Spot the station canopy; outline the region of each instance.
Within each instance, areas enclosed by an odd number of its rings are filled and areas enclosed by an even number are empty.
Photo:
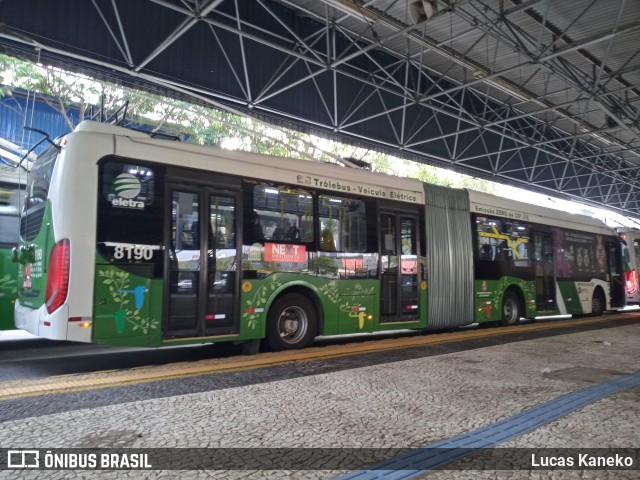
[[[0,48],[3,52],[59,66],[82,73],[253,116],[310,133],[544,193],[606,207],[640,219],[640,2],[633,0],[129,0],[5,0],[0,3]]]

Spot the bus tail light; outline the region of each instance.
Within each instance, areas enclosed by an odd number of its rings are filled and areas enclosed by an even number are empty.
[[[69,239],[64,239],[54,245],[51,253],[50,264],[47,278],[45,302],[48,313],[52,313],[64,303],[67,297],[69,282],[70,244]]]
[[[627,272],[627,293],[631,295],[637,293],[639,286],[639,282],[637,270],[634,269]]]

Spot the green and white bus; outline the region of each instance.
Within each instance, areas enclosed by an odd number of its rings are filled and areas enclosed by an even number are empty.
[[[18,244],[20,201],[20,192],[24,187],[26,172],[19,172],[17,168],[0,164],[0,330],[6,330],[15,329],[14,320],[14,306],[17,295],[17,265],[12,260],[12,251]]]
[[[307,347],[316,336],[403,329],[444,329],[479,322],[517,323],[519,319],[554,314],[597,314],[624,305],[624,287],[620,270],[620,243],[616,232],[594,219],[536,207],[475,192],[426,185],[418,181],[353,168],[200,146],[152,138],[149,134],[86,121],[38,157],[30,176],[20,227],[21,244],[15,255],[19,265],[16,325],[38,336],[54,339],[140,346],[159,346],[206,342],[265,342],[274,350]]]

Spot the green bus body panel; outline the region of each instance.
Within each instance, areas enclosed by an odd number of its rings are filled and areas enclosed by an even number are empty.
[[[40,230],[32,242],[26,242],[21,238],[21,245],[31,246],[32,244],[35,249],[35,262],[27,265],[19,264],[17,275],[18,297],[22,305],[35,309],[41,308],[45,301],[47,276],[49,263],[53,246],[55,242],[55,237],[52,225],[51,203],[47,200]],[[25,280],[25,269],[30,268],[31,288],[24,288]]]
[[[484,322],[500,321],[503,296],[508,287],[512,286],[519,290],[524,302],[524,317],[531,318],[540,315],[553,315],[563,313],[558,309],[538,311],[535,299],[535,282],[514,277],[506,276],[498,280],[475,280],[475,322]],[[578,315],[586,313],[580,298],[578,284],[591,284],[591,291],[596,287],[589,282],[558,281],[557,285],[565,305],[567,314]]]
[[[315,295],[319,301],[322,309],[322,328],[319,334],[328,335],[364,333],[405,328],[427,328],[426,313],[427,305],[425,292],[421,291],[419,308],[420,320],[380,323],[380,283],[379,279],[345,280],[337,280],[314,276],[291,273],[278,273],[261,280],[247,280],[242,282],[241,311],[241,339],[264,338],[267,318],[270,307],[277,298],[292,288],[305,290],[308,295]],[[243,328],[257,332],[250,337]],[[263,310],[255,313],[254,309]]]
[[[145,278],[130,273],[121,269],[116,265],[106,263],[99,256],[96,268],[94,288],[94,302],[92,340],[97,343],[137,346],[157,346],[161,344],[161,327],[163,304],[162,294],[163,290],[163,284],[161,280]]]
[[[584,310],[582,302],[580,301],[580,297],[578,283],[584,284],[589,282],[559,281],[558,286],[568,313],[576,315],[587,313]],[[595,285],[591,285],[591,292],[595,289]]]
[[[380,310],[379,299],[380,281],[376,279],[350,280],[338,280],[294,273],[275,273],[264,279],[242,280],[240,287],[240,321],[238,335],[221,335],[218,341],[244,341],[264,338],[269,309],[277,298],[291,290],[302,291],[317,298],[321,306],[323,318],[319,318],[320,335],[350,334],[409,328],[427,328],[427,299],[425,287],[421,290],[419,308],[420,316],[419,320],[380,323]],[[164,282],[158,279],[148,279],[127,272],[97,255],[92,340],[97,343],[152,347],[210,342],[217,342],[216,337],[205,337],[163,340],[162,330]]]
[[[0,248],[0,330],[15,329],[14,318],[14,311],[15,301],[17,297],[17,282],[18,264],[12,261],[12,248]]]
[[[242,281],[240,300],[240,328],[238,334],[221,336],[219,341],[242,341],[264,338],[269,309],[278,297],[293,288],[305,291],[308,295],[317,297],[323,313],[321,335],[365,333],[403,328],[427,328],[427,296],[425,290],[421,290],[419,307],[420,321],[381,323],[379,313],[379,281],[375,279],[357,280],[337,280],[291,273],[277,273],[260,280],[255,279]],[[165,345],[191,344],[216,341],[215,337],[163,340],[162,335],[163,294],[164,286],[161,280],[143,278],[124,271],[114,265],[101,263],[96,265],[93,340],[97,343],[155,347]],[[516,287],[524,300],[525,316],[531,318],[537,315],[533,282],[513,277],[504,277],[499,280],[475,280],[475,322],[501,321],[501,308],[503,295],[507,288]],[[560,282],[559,287],[569,314],[584,314],[575,282]],[[136,305],[136,293],[143,299],[138,309]],[[560,311],[544,311],[545,314],[556,314]]]
[[[504,294],[507,289],[512,286],[519,290],[524,300],[524,317],[532,317],[536,316],[535,290],[535,285],[530,281],[514,277],[506,276],[496,280],[475,280],[475,321],[480,323],[500,321],[502,313],[502,303]]]
[[[263,280],[252,280],[243,282],[243,295],[241,302],[242,319],[241,324],[246,324],[250,329],[257,320],[261,327],[261,337],[264,336],[268,312],[275,299],[291,288],[307,290],[307,294],[316,296],[321,305],[323,318],[323,328],[319,333],[325,335],[374,331],[380,329],[370,321],[366,321],[367,315],[377,318],[379,309],[378,302],[379,282],[375,280],[335,280],[311,276],[302,276],[298,274],[281,273],[274,274]],[[261,314],[246,313],[246,309],[265,308]],[[353,307],[365,307],[364,312],[354,312]],[[244,293],[247,287],[250,283],[251,291]]]

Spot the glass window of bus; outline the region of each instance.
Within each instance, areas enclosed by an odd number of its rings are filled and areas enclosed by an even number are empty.
[[[572,278],[585,280],[589,280],[595,275],[605,275],[606,263],[602,263],[602,255],[599,260],[596,254],[596,244],[598,241],[597,237],[592,234],[580,232],[567,231],[554,227],[553,232],[556,276],[560,278]]]
[[[43,153],[39,155],[30,172],[27,187],[24,207],[27,211],[33,207],[41,207],[47,199],[49,189],[51,181],[52,174],[58,154],[58,149],[50,145]]]
[[[45,203],[47,199],[53,171],[58,156],[58,152],[57,148],[50,146],[40,154],[31,169],[28,179],[22,216],[20,220],[20,234],[26,241],[30,241],[34,240],[40,230],[45,211]]]
[[[310,193],[304,190],[288,186],[261,185],[253,186],[252,210],[245,211],[245,239],[244,244],[264,243],[264,241],[290,243],[312,243],[314,238],[313,221],[313,199]]]
[[[156,180],[164,177],[164,168],[158,165],[148,166],[129,160],[122,160],[109,157],[100,162],[97,225],[97,237],[98,251],[105,260],[117,262],[129,268],[136,264],[154,265],[154,271],[148,270],[144,275],[160,276],[162,274],[163,258],[160,248],[164,243],[165,206],[164,204],[163,183]],[[146,248],[151,258],[120,257],[115,250],[115,243],[130,244]]]
[[[377,233],[378,228],[374,203],[352,198],[333,195],[318,195],[319,254],[315,260],[318,274],[347,278],[376,278],[378,273]]]
[[[476,218],[476,226],[478,238],[478,259],[483,261],[506,262],[512,263],[516,267],[530,267],[529,244],[529,225],[527,224],[510,220],[478,216]]]
[[[0,182],[0,246],[14,246],[18,243],[19,231],[19,209],[20,187],[18,183],[8,183]]]
[[[365,202],[361,200],[336,196],[319,195],[320,250],[327,252],[335,251],[340,252],[363,253],[368,251],[367,218],[367,211]]]
[[[640,267],[640,240],[636,239],[633,240],[634,248],[635,264],[636,268]]]

